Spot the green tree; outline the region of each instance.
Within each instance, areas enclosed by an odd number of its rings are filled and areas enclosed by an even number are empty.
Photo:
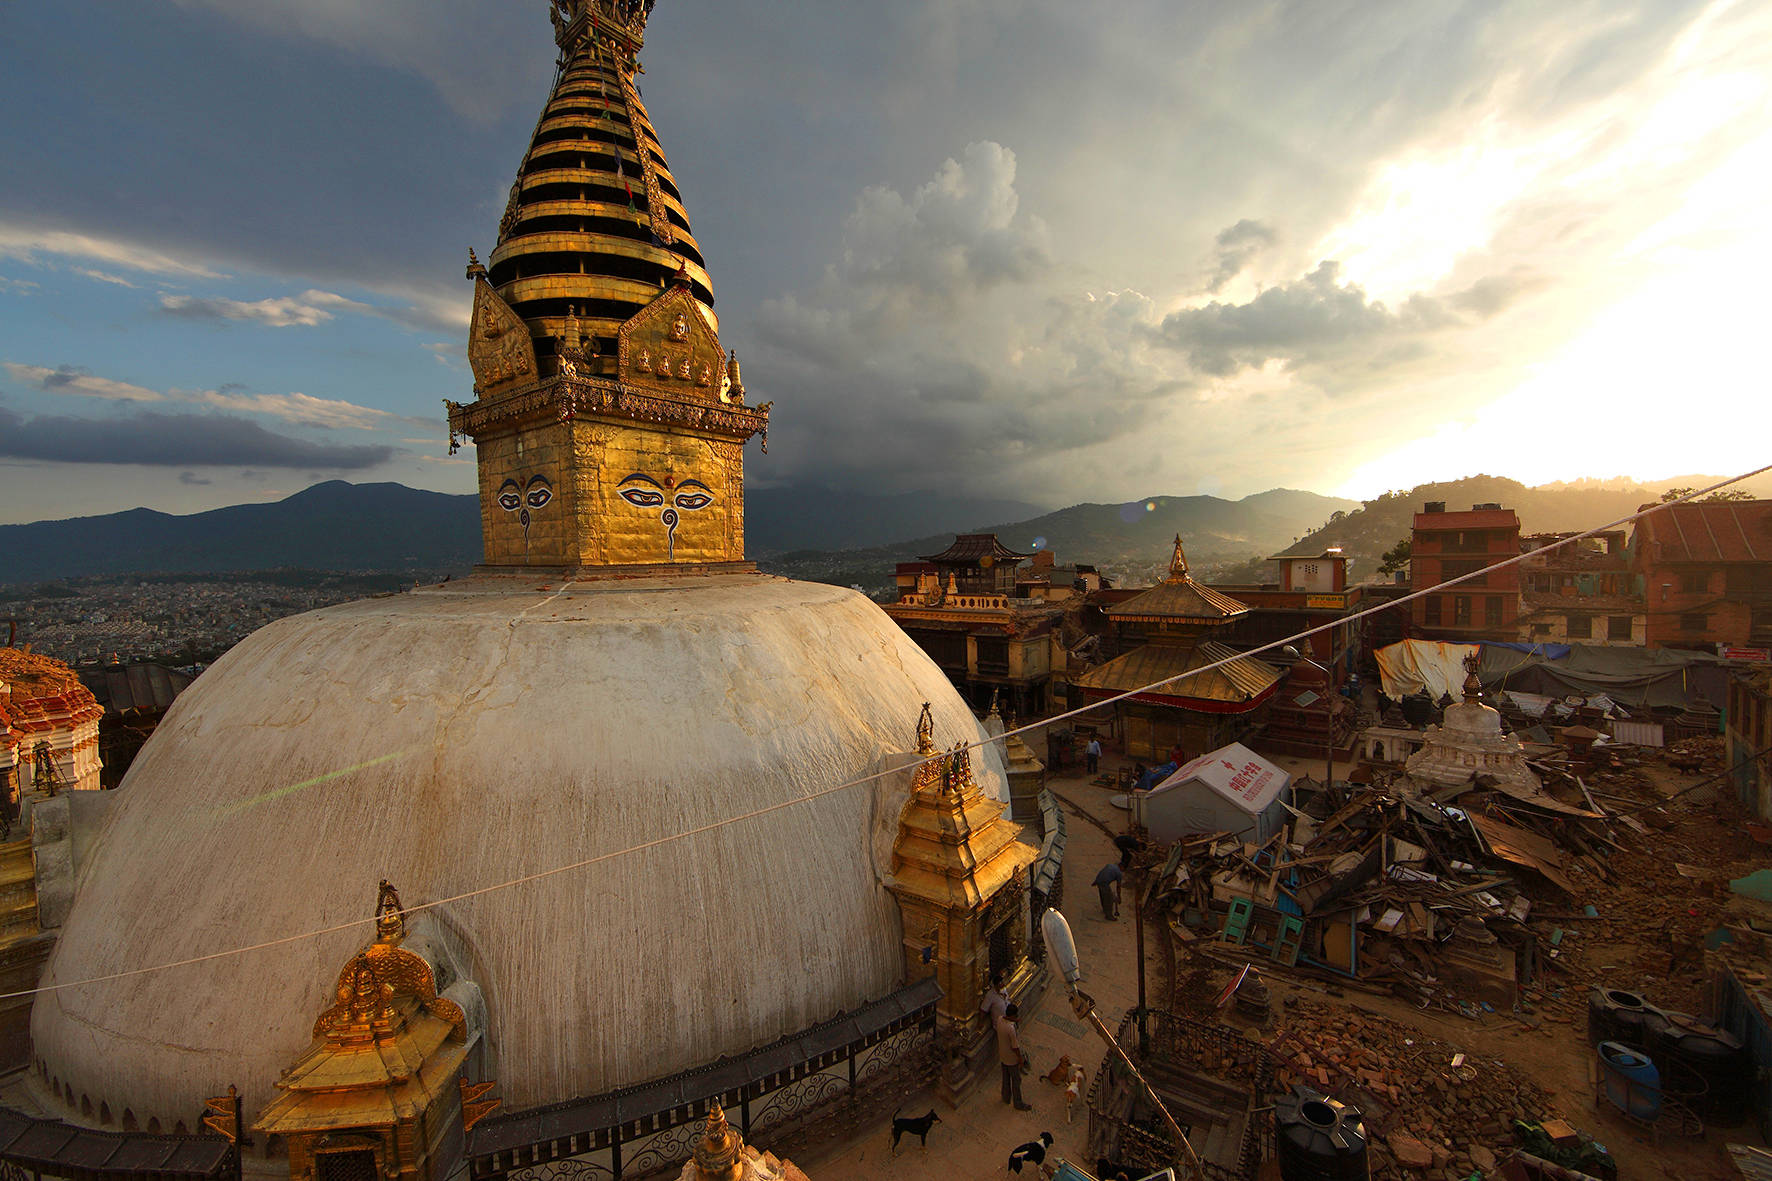
[[[1381,554],[1381,563],[1376,571],[1382,575],[1393,574],[1402,570],[1411,559],[1412,543],[1411,538],[1403,538],[1391,549]]]
[[[1713,492],[1706,496],[1698,498],[1694,503],[1745,501],[1753,499],[1752,493],[1742,489],[1727,489]],[[1662,492],[1658,503],[1670,503],[1691,494],[1694,490],[1690,487],[1675,487]]]

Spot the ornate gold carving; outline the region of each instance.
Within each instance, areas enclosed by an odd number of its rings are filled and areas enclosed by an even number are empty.
[[[685,275],[618,329],[617,372],[622,381],[641,387],[669,388],[674,394],[681,389],[677,382],[691,382],[690,391],[705,388],[711,392],[691,395],[711,400],[712,374],[726,357],[715,332],[692,293]],[[705,370],[710,380],[703,387],[692,383],[696,373]]]
[[[475,296],[469,339],[468,358],[475,377],[475,392],[481,396],[524,380],[532,380],[538,373],[533,343],[527,326],[492,287],[483,272],[475,277]]]
[[[378,942],[388,944],[398,944],[405,934],[404,911],[397,891],[388,880],[382,879],[379,886],[376,923]]]
[[[464,1133],[471,1132],[474,1127],[501,1105],[502,1100],[483,1098],[498,1085],[492,1081],[471,1084],[463,1077],[458,1079],[463,1129]]]
[[[647,198],[651,233],[661,246],[669,247],[676,242],[676,231],[669,219],[662,190],[654,164],[648,136],[643,133],[643,121],[634,114],[641,105],[635,89],[632,74],[625,70],[619,71],[624,104],[628,111]]]

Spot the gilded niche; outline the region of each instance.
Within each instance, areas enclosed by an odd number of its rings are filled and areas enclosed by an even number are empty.
[[[659,391],[678,398],[697,398],[712,401],[723,400],[725,357],[716,335],[686,282],[679,281],[621,327],[618,334],[618,365],[620,382],[649,391]]]
[[[527,325],[497,293],[481,270],[475,277],[475,296],[471,322],[468,358],[474,375],[476,392],[482,396],[507,386],[534,380],[538,373],[533,343]]]
[[[639,564],[742,561],[742,482],[715,442],[691,436],[667,434],[636,428],[605,429],[580,433],[576,441],[582,476],[581,495],[597,525],[595,541],[602,563]]]

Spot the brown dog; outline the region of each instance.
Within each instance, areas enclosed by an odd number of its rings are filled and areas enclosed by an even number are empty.
[[[1066,1055],[1061,1058],[1053,1070],[1044,1076],[1047,1082],[1057,1086],[1067,1086],[1070,1080],[1073,1065],[1071,1059]]]

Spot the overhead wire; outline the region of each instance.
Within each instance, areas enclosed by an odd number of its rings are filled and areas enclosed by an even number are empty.
[[[1379,613],[1397,609],[1420,598],[1526,562],[1550,550],[1560,548],[1674,508],[1772,470],[1771,463],[1665,501],[1650,505],[1612,521],[1408,594],[1160,680],[970,743],[960,744],[932,755],[675,833],[445,897],[406,905],[403,912],[409,915],[463,902],[673,843],[733,824],[743,823],[886,778],[901,775],[915,767],[949,757],[963,749],[968,752],[1088,714],[1178,682],[1207,674],[1238,660],[1292,644]],[[254,944],[146,966],[0,994],[0,1001],[57,992],[201,964],[317,938],[374,923],[375,914]]]

